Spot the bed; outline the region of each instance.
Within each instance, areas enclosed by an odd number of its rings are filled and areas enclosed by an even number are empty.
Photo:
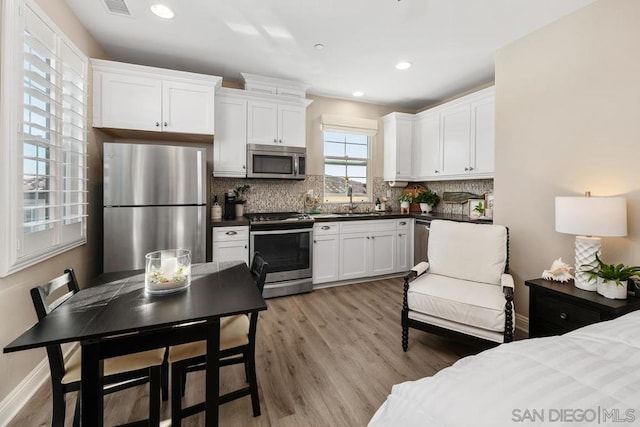
[[[440,371],[434,376],[394,385],[391,393],[369,422],[370,427],[393,426],[444,426],[451,427],[528,425],[633,425],[640,424],[640,310],[614,320],[591,325],[561,336],[524,340],[503,345],[460,360],[453,365]]]

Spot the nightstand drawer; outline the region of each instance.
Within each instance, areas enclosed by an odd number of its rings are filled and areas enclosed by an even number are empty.
[[[600,311],[557,298],[551,295],[541,294],[537,296],[537,305],[539,309],[536,313],[540,321],[558,330],[558,332],[566,332],[597,322],[601,320],[601,316]]]

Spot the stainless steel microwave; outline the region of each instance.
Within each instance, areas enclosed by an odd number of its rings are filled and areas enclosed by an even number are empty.
[[[247,144],[247,178],[266,178],[289,179],[304,180],[306,173],[306,148],[302,147],[298,147],[254,144]]]

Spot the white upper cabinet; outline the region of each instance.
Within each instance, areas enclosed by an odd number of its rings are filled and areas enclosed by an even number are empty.
[[[412,146],[414,115],[402,113],[392,113],[383,117],[384,135],[384,162],[383,177],[385,181],[408,180],[413,179],[412,150]]]
[[[228,94],[223,95],[219,93],[216,97],[215,115],[216,129],[213,146],[214,155],[213,176],[218,177],[246,177],[246,152],[247,130],[247,102],[245,98]]]
[[[413,154],[414,160],[417,164],[414,170],[417,180],[436,179],[442,174],[442,158],[440,154],[440,113],[436,111],[421,115],[417,121],[419,132],[419,138],[414,138],[413,144],[414,152]]]
[[[248,135],[247,142],[250,144],[273,144],[289,146],[306,147],[306,105],[293,105],[286,103],[261,100],[250,100],[248,103]]]
[[[383,117],[385,127],[384,140],[384,177],[385,181],[398,180],[421,181],[454,179],[491,178],[494,172],[495,120],[495,87],[490,87],[416,114],[392,113]]]
[[[440,114],[440,125],[442,156],[442,168],[441,175],[459,175],[468,174],[470,163],[470,139],[471,133],[470,106],[466,103],[450,107],[441,109]]]
[[[102,60],[92,59],[94,82],[94,127],[162,132],[170,132],[194,134],[214,134],[214,120],[215,90],[221,81],[220,77],[197,74]]]

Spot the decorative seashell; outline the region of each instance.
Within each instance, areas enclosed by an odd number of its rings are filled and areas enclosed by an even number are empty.
[[[574,278],[571,273],[572,267],[562,261],[562,258],[557,258],[559,259],[554,260],[549,270],[544,270],[541,277],[547,280],[551,280],[561,282],[566,282]]]

